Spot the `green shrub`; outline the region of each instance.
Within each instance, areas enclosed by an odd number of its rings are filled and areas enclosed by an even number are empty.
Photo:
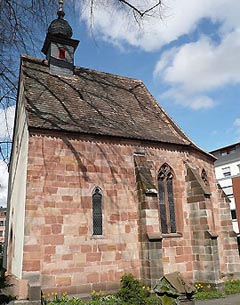
[[[116,296],[120,298],[124,303],[128,303],[129,305],[134,304],[147,304],[147,299],[150,295],[150,289],[144,285],[137,279],[131,274],[127,274],[121,277],[121,286],[120,290],[116,293]]]
[[[221,298],[225,297],[225,293],[216,289],[217,288],[208,283],[198,283],[195,285],[196,291],[197,291],[195,295],[195,299],[200,300],[212,299]]]
[[[43,296],[43,304],[46,305],[162,305],[161,300],[156,294],[152,295],[150,292],[150,288],[144,285],[141,281],[137,279],[131,274],[125,274],[121,279],[121,286],[117,293],[109,295],[104,295],[104,292],[100,291],[99,292],[93,291],[91,297],[88,301],[84,301],[80,298],[74,297],[69,298],[66,292],[59,297],[56,293],[48,294],[47,296]],[[197,291],[195,295],[195,299],[200,300],[213,299],[220,298],[224,297],[229,294],[240,293],[240,280],[228,280],[225,284],[225,288],[223,292],[219,291],[212,285],[208,283],[197,283],[195,286]]]
[[[232,294],[240,293],[240,280],[236,280],[232,279],[233,280],[227,280],[225,283],[225,292],[227,295]]]
[[[159,297],[155,295],[151,295],[149,287],[145,285],[139,280],[135,278],[132,274],[127,274],[122,276],[121,281],[121,287],[117,293],[116,294],[117,297],[121,300],[121,304],[130,305],[160,305],[161,301]]]
[[[85,304],[88,305],[122,305],[122,300],[116,296],[114,295],[101,295],[101,293],[98,293],[93,291],[92,296],[92,298]]]

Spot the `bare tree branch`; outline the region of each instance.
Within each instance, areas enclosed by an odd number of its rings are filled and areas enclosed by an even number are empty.
[[[36,51],[40,49],[38,42],[38,35],[41,30],[45,30],[50,21],[55,15],[59,6],[59,0],[0,0],[0,110],[6,108],[15,104],[17,88],[19,57],[20,53],[24,53],[36,55]],[[124,0],[110,0],[115,4],[120,4],[119,9],[126,7],[140,27],[140,20],[146,16],[155,15],[157,7],[161,7],[163,1],[159,0],[154,4],[148,4],[148,0],[136,2]],[[74,7],[76,3],[87,5],[90,10],[91,26],[94,23],[95,5],[97,4],[106,7],[109,5],[109,0],[70,0],[67,5]],[[7,160],[9,156],[9,150],[10,137],[6,141],[0,138],[0,159]],[[8,126],[6,127],[7,133],[10,134]],[[68,1],[64,1],[65,9]],[[92,26],[89,30],[93,31]]]
[[[133,13],[137,13],[140,17],[142,17],[148,13],[148,12],[153,11],[156,7],[161,6],[161,2],[162,2],[161,0],[157,1],[158,2],[154,5],[143,11],[142,11],[136,6],[132,4],[128,1],[122,0],[117,0],[120,2],[131,8],[133,11]]]

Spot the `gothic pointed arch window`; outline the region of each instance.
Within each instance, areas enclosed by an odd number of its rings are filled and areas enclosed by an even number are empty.
[[[93,235],[101,235],[103,234],[102,221],[102,193],[100,188],[98,187],[96,187],[92,195],[92,208],[93,226]]]
[[[201,177],[205,185],[208,185],[208,179],[207,174],[205,170],[206,169],[202,169]]]
[[[158,181],[159,201],[160,211],[161,227],[162,233],[167,234],[172,233],[176,233],[176,222],[175,207],[174,203],[173,184],[173,172],[169,165],[165,163],[166,164],[162,165],[159,171],[158,177]]]

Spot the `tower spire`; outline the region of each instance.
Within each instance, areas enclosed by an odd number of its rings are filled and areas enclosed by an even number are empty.
[[[63,0],[59,0],[59,8],[57,14],[59,19],[62,19],[65,15],[64,11],[63,10],[63,5],[64,1]]]
[[[74,65],[74,54],[79,42],[79,41],[71,38],[73,33],[71,27],[68,22],[64,18],[65,14],[63,10],[63,6],[64,0],[59,0],[59,5],[57,14],[58,18],[54,19],[49,26],[42,50],[43,53],[45,54],[49,64],[50,69],[50,73],[54,74],[65,75],[73,75]]]

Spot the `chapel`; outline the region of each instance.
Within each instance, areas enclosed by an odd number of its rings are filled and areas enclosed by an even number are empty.
[[[233,231],[228,199],[217,184],[214,172],[214,157],[197,146],[176,124],[157,102],[140,80],[75,66],[74,54],[79,42],[72,38],[72,30],[66,19],[61,5],[57,17],[50,25],[42,49],[45,59],[22,55],[21,61],[13,145],[9,169],[8,220],[7,249],[4,261],[5,271],[13,276],[15,293],[18,299],[39,299],[41,293],[55,292],[73,294],[88,294],[93,290],[113,291],[119,287],[121,276],[129,272],[151,287],[164,275],[178,270],[190,282],[209,282],[217,285],[230,276],[240,275],[240,265],[236,237]]]

